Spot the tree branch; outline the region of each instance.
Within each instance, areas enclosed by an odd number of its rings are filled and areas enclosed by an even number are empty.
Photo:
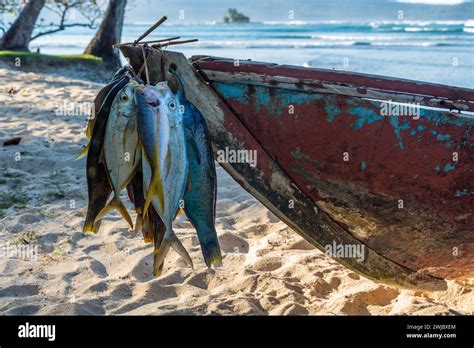
[[[63,26],[47,31],[41,32],[33,36],[30,41],[32,41],[38,38],[39,37],[55,33],[61,31],[65,30],[66,28],[75,27],[87,27],[91,29],[94,29],[94,24],[79,23],[76,23],[72,24],[63,24]]]
[[[42,36],[53,34],[64,30],[71,27],[85,27],[93,29],[95,28],[95,22],[101,15],[100,7],[97,7],[94,11],[93,7],[87,6],[83,9],[84,1],[77,1],[73,2],[60,2],[54,3],[50,6],[47,6],[48,9],[57,14],[60,18],[59,24],[55,25],[51,24],[42,26],[37,24],[37,28],[46,27],[56,27],[53,29],[47,30],[40,32],[35,35],[31,37],[30,42]],[[66,18],[68,11],[77,8],[78,10],[90,23],[76,23],[66,24]],[[92,16],[89,11],[93,13]]]

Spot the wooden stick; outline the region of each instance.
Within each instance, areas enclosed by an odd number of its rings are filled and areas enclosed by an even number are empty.
[[[166,18],[168,17],[164,16],[162,18],[146,31],[136,40],[134,41],[134,45],[138,45],[137,44],[151,33],[164,22],[168,19]]]
[[[164,39],[148,41],[143,41],[139,43],[141,44],[148,44],[164,42],[180,39],[180,37],[178,36],[176,37],[175,37]],[[135,45],[135,43],[133,42],[128,42],[126,43],[122,43],[116,44],[112,47],[116,48],[127,45]]]
[[[173,45],[189,43],[194,42],[200,41],[197,39],[190,39],[190,40],[172,41],[165,44],[156,44],[151,46],[154,48],[159,48]]]

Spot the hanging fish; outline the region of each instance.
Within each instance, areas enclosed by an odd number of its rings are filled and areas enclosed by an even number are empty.
[[[137,120],[139,136],[143,147],[144,152],[152,168],[152,176],[149,185],[143,211],[145,216],[154,195],[158,197],[159,202],[163,206],[164,202],[163,191],[163,182],[162,173],[167,153],[170,133],[169,128],[169,121],[167,115],[161,112],[159,108],[160,104],[160,96],[156,89],[149,85],[145,88],[138,89],[135,95],[135,99],[137,107]]]
[[[164,260],[171,246],[193,268],[193,264],[191,258],[188,253],[175,234],[172,228],[172,223],[180,207],[180,201],[183,196],[187,180],[188,163],[186,152],[186,146],[182,113],[178,101],[166,83],[159,83],[154,87],[158,91],[159,99],[159,105],[158,110],[161,116],[168,118],[169,130],[169,142],[168,151],[162,168],[163,186],[163,196],[164,200],[163,205],[155,195],[152,200],[152,204],[162,219],[166,227],[166,231],[163,240],[160,245],[155,244],[154,271],[155,275],[160,275]],[[152,164],[148,161],[148,157],[144,154],[142,157],[142,163],[145,191],[149,192],[153,175]],[[137,108],[146,108],[149,104],[145,99],[137,103]],[[145,150],[145,143],[143,147]]]
[[[87,158],[86,170],[89,201],[85,223],[83,228],[83,232],[97,232],[100,226],[100,221],[96,221],[96,217],[105,206],[109,195],[112,190],[107,174],[105,164],[101,160],[101,156],[104,140],[104,136],[111,105],[117,94],[129,81],[129,76],[124,76],[114,85],[106,97],[95,120],[90,142],[90,146]]]
[[[97,115],[100,110],[105,99],[107,95],[121,78],[126,74],[129,68],[123,67],[117,71],[111,81],[99,91],[93,103],[94,107],[92,114],[88,122],[86,130],[86,137],[89,142],[81,151],[76,158],[76,160],[80,159],[87,155],[90,145],[90,141],[92,134],[93,129]]]
[[[209,267],[213,264],[218,264],[222,262],[222,257],[215,227],[217,187],[217,177],[212,147],[206,122],[199,110],[190,102],[185,97],[182,82],[178,75],[171,69],[172,74],[176,77],[180,85],[180,89],[177,94],[179,101],[184,113],[184,124],[186,137],[187,151],[187,155],[189,163],[188,187],[184,195],[184,208],[186,215],[196,230],[201,247],[202,253],[207,266]]]
[[[196,230],[205,262],[208,267],[222,262],[222,257],[215,227],[217,187],[217,178],[211,142],[208,135],[208,131],[206,123],[202,115],[191,103],[187,101],[181,95],[180,102],[184,109],[184,120],[187,148],[187,153],[189,164],[189,171],[188,178],[189,182],[188,189],[184,195],[184,208],[186,215]]]
[[[103,151],[109,179],[113,188],[113,196],[109,203],[103,208],[96,218],[96,220],[100,220],[109,212],[116,208],[133,229],[133,223],[128,212],[120,199],[120,193],[128,184],[132,179],[139,167],[141,154],[138,139],[136,116],[136,110],[134,94],[136,89],[140,86],[136,80],[131,80],[114,99],[107,124],[105,133]]]

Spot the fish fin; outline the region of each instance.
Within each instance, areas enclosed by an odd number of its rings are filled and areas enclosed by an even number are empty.
[[[144,210],[144,216],[146,216],[150,205],[154,195],[156,194],[157,197],[159,201],[161,207],[163,210],[164,204],[164,197],[162,180],[161,173],[160,174],[158,169],[157,171],[153,172],[146,199],[144,205],[143,212]]]
[[[168,252],[170,248],[171,244],[164,239],[161,246],[159,248],[155,247],[154,252],[154,275],[157,276],[161,275],[164,263],[164,259]]]
[[[96,222],[95,222],[93,227],[95,231],[94,233],[97,233],[99,230],[101,225],[101,221],[100,220]]]
[[[193,263],[191,258],[187,251],[179,240],[173,232],[164,237],[160,247],[155,249],[154,254],[155,254],[154,261],[155,262],[154,266],[155,270],[162,264],[163,264],[166,256],[169,251],[170,247],[172,247],[186,262],[193,270],[194,268]]]
[[[119,198],[114,194],[114,196],[111,200],[99,213],[95,219],[95,223],[102,219],[104,217],[111,211],[116,208],[122,216],[127,222],[133,230],[133,223],[131,218],[127,210]]]
[[[179,210],[177,212],[176,216],[178,216],[185,213],[184,209],[183,208],[179,208]]]
[[[154,276],[158,276],[157,277],[161,275],[163,270],[164,264],[165,263],[163,263],[159,265],[154,263],[154,272],[153,270]]]
[[[143,218],[143,222],[142,231],[143,238],[145,243],[153,243],[154,241],[152,227],[153,229],[150,219],[152,218],[149,216]]]
[[[122,216],[127,222],[130,225],[131,229],[134,229],[133,223],[131,218],[126,208],[119,198],[118,200],[117,198],[117,208],[120,213]]]
[[[222,264],[222,257],[220,247],[218,243],[210,243],[210,244],[203,247],[202,249],[202,253],[204,257],[205,262],[208,268],[212,268],[210,267],[215,264],[217,265]]]
[[[96,117],[92,118],[88,121],[86,131],[86,137],[89,141],[92,137],[92,134],[94,125],[95,123],[95,118]]]
[[[189,139],[188,145],[190,145],[189,148],[190,150],[194,152],[194,156],[191,157],[194,158],[195,158],[200,166],[201,162],[200,154],[199,149],[199,148],[194,138],[195,137],[193,137]]]
[[[94,221],[94,225],[96,223],[104,217],[111,211],[112,211],[114,207],[113,206],[113,198],[99,213],[96,217]]]
[[[90,148],[90,143],[88,143],[81,151],[77,157],[76,156],[75,160],[78,160],[84,157],[88,154],[89,146]]]
[[[95,224],[92,222],[86,222],[83,227],[83,233],[89,233],[87,232],[97,233],[97,231],[96,224]]]
[[[137,212],[137,216],[135,224],[134,232],[137,233],[141,231],[142,231],[143,227],[143,217],[141,213],[139,212]]]

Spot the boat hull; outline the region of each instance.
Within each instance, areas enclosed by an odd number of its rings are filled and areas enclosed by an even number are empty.
[[[160,64],[164,69],[163,78],[174,84],[173,76],[166,73],[168,66],[175,65],[184,81],[186,95],[201,111],[208,121],[217,160],[224,151],[256,151],[256,163],[223,161],[221,165],[246,189],[291,227],[314,245],[348,267],[369,278],[392,285],[430,290],[442,290],[446,285],[443,279],[471,280],[474,273],[473,265],[474,245],[472,206],[473,149],[472,118],[457,115],[444,108],[455,106],[463,110],[472,110],[472,91],[468,90],[404,81],[398,92],[389,92],[394,85],[389,79],[368,79],[365,75],[354,74],[353,85],[347,79],[347,75],[337,76],[331,81],[310,77],[315,69],[308,69],[302,78],[300,68],[284,67],[248,62],[244,63],[212,58],[195,58],[192,67],[180,53],[164,52]],[[395,101],[419,100],[421,106],[428,105],[437,109],[420,108],[418,116],[400,117],[381,114],[381,109],[390,96]],[[364,250],[363,258],[334,252],[341,246],[344,251]],[[423,90],[424,96],[416,95],[412,89]],[[356,85],[366,80],[366,86]]]

